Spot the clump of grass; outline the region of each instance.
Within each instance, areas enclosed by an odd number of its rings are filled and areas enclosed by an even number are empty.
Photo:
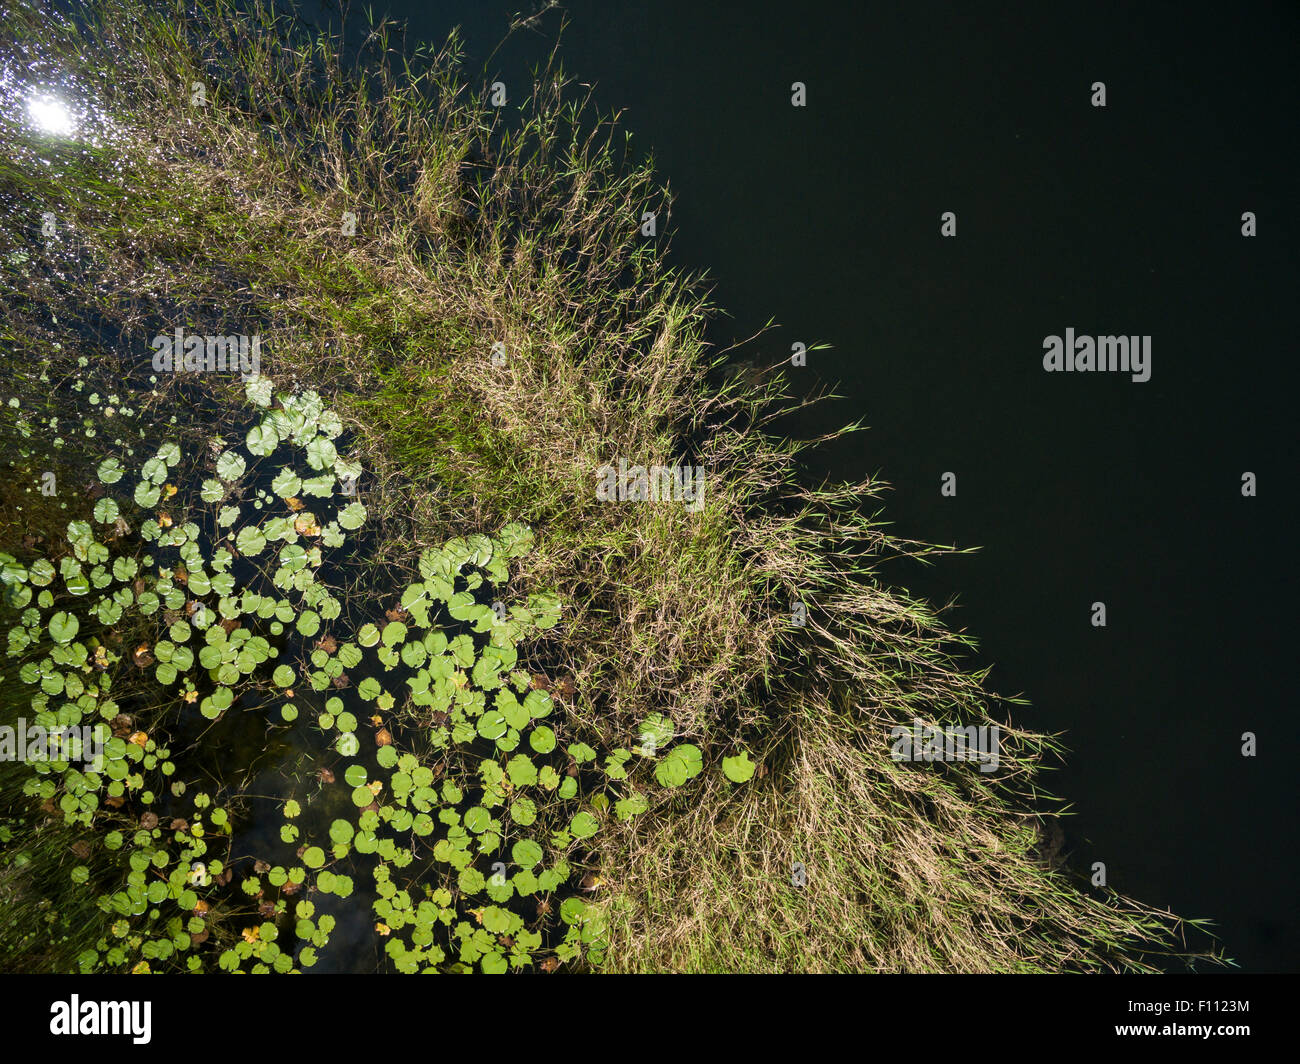
[[[80,143],[33,139],[11,114],[1,118],[0,200],[33,218],[52,210],[64,236],[33,258],[28,234],[0,233],[6,285],[6,373],[22,389],[62,314],[111,333],[123,376],[135,379],[157,321],[213,311],[267,334],[271,373],[316,387],[344,417],[371,479],[376,559],[521,520],[537,531],[537,549],[521,562],[514,587],[555,589],[564,605],[562,623],[530,647],[535,664],[561,699],[565,738],[607,750],[634,745],[651,717],[701,753],[704,769],[686,785],[650,794],[647,814],[610,826],[592,863],[591,897],[612,928],[603,967],[616,970],[1064,971],[1156,968],[1198,952],[1182,944],[1187,923],[1038,863],[1025,812],[1052,807],[1037,779],[1056,742],[1014,726],[1015,700],[997,698],[967,661],[971,645],[924,605],[878,579],[881,562],[940,549],[891,537],[879,520],[880,482],[809,486],[799,473],[804,444],[775,438],[769,423],[793,402],[779,370],[721,388],[708,382],[720,358],[703,339],[713,308],[703,281],[670,266],[665,241],[640,236],[642,211],[669,212],[667,192],[551,57],[518,108],[493,109],[483,81],[466,73],[455,36],[442,49],[407,51],[387,22],[349,49],[264,8],[214,0],[184,9],[148,0],[93,0],[77,28],[20,4],[0,35],[9,92],[20,54],[36,56],[30,71],[94,100]],[[1002,772],[898,764],[889,757],[889,728],[913,721],[1003,728]],[[695,462],[708,472],[703,508],[597,503],[596,469],[621,457],[643,465]],[[720,763],[745,750],[760,768],[750,781],[733,783]],[[790,601],[806,603],[807,624],[790,624]],[[179,387],[168,383],[151,400],[165,410]],[[94,343],[85,328],[65,354]]]

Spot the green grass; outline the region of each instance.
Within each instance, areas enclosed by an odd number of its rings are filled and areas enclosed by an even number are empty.
[[[559,591],[564,622],[533,648],[534,669],[572,684],[563,722],[566,737],[604,749],[631,744],[649,713],[661,713],[705,753],[706,771],[679,794],[656,797],[650,813],[605,836],[594,900],[609,909],[614,935],[605,966],[626,971],[982,971],[1151,970],[1205,951],[1185,945],[1187,922],[1038,864],[1025,812],[1057,809],[1038,779],[1057,742],[1013,726],[1018,702],[988,693],[967,639],[948,630],[934,611],[877,578],[883,561],[942,549],[891,537],[879,517],[882,483],[807,485],[800,473],[805,444],[773,437],[766,426],[793,402],[779,371],[719,390],[708,371],[720,360],[703,339],[713,309],[703,280],[672,267],[664,239],[640,236],[641,211],[665,209],[668,195],[613,121],[582,96],[552,56],[521,105],[492,109],[453,37],[442,50],[406,50],[391,25],[375,25],[355,58],[263,10],[244,15],[222,0],[184,6],[138,0],[94,0],[79,31],[18,2],[0,34],[7,93],[26,64],[97,102],[80,141],[62,145],[20,128],[21,109],[6,102],[0,120],[0,203],[34,224],[0,232],[5,307],[3,372],[23,397],[42,395],[34,367],[90,353],[105,371],[133,372],[122,344],[104,348],[60,323],[98,321],[118,330],[138,359],[159,322],[229,322],[226,332],[264,333],[264,373],[318,388],[343,415],[369,470],[378,559],[520,519],[539,533],[516,586]],[[1005,741],[999,774],[891,761],[888,729],[916,718],[943,724],[1001,724]],[[709,469],[704,509],[597,503],[596,468],[621,457],[647,465],[691,461]],[[758,777],[735,786],[717,766],[743,746],[762,764]],[[45,209],[58,215],[61,237],[46,250],[34,234]],[[204,82],[208,106],[192,107],[182,86]],[[808,603],[807,626],[790,624],[790,600]],[[175,393],[164,386],[149,402],[166,415]],[[358,214],[356,236],[339,232],[345,210]],[[791,883],[793,863],[805,865],[806,884]]]

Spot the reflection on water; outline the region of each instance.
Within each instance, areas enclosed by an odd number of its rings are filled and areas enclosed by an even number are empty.
[[[27,107],[28,116],[38,131],[56,136],[70,137],[76,132],[77,124],[71,110],[65,102],[56,96],[45,92],[38,92],[28,96]]]

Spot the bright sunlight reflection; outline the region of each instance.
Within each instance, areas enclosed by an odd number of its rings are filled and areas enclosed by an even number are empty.
[[[70,136],[75,132],[76,124],[72,113],[64,102],[53,96],[45,94],[31,96],[28,100],[28,114],[33,123],[43,132],[57,136]]]

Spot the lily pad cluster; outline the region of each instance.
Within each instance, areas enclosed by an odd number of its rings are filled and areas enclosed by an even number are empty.
[[[72,851],[85,859],[68,871],[74,882],[103,888],[98,905],[108,919],[104,937],[80,958],[82,969],[143,969],[171,961],[209,938],[208,914],[230,907],[217,897],[233,877],[227,863],[233,813],[199,789],[188,793],[165,735],[189,714],[214,721],[260,690],[286,687],[297,676],[293,666],[278,661],[287,624],[300,633],[339,615],[340,602],[316,577],[323,543],[338,546],[366,517],[360,501],[335,502],[336,476],[357,477],[361,467],[339,456],[333,444],[343,425],[312,392],[272,397],[270,382],[259,378],[248,385],[248,400],[261,414],[240,448],[221,444],[211,451],[211,472],[196,492],[180,491],[182,446],[169,439],[141,460],[132,446],[97,463],[91,512],[66,524],[65,547],[23,565],[11,553],[0,554],[0,572],[7,615],[17,617],[6,633],[6,656],[19,662],[15,678],[33,689],[26,706],[29,723],[49,731],[66,730],[76,738],[59,752],[69,760],[32,760],[21,792],[68,825],[93,829]],[[283,447],[290,457],[267,489],[250,484],[253,465]],[[293,957],[269,944],[258,951],[256,969],[289,971]],[[277,484],[319,498],[319,518],[299,499],[276,494]],[[115,679],[125,676],[129,714],[113,695]],[[305,880],[305,869],[286,871],[284,883]],[[202,959],[190,952],[183,966],[199,971]],[[123,633],[145,638],[133,649],[123,645]],[[300,477],[294,451],[306,458]]]
[[[628,747],[599,751],[580,739],[557,700],[521,657],[563,614],[556,595],[535,591],[506,605],[513,563],[533,550],[533,531],[519,522],[421,551],[385,614],[348,631],[342,594],[327,578],[330,558],[370,516],[355,490],[362,466],[338,453],[344,425],[315,392],[277,393],[270,380],[257,377],[245,386],[252,424],[195,452],[175,439],[99,459],[86,512],[67,522],[60,548],[25,562],[0,553],[8,645],[34,721],[47,728],[87,727],[100,761],[33,761],[22,795],[83,835],[66,875],[96,894],[104,932],[80,957],[81,970],[296,971],[317,965],[363,875],[373,884],[373,930],[396,971],[503,971],[602,960],[608,945],[608,920],[598,893],[599,835],[613,821],[627,821],[702,773],[705,757],[660,714],[646,720]],[[267,739],[300,752],[275,803],[282,817],[272,843],[242,789],[252,766],[227,765],[227,778],[199,785],[190,765],[252,713]],[[755,771],[744,752],[721,762],[726,777],[741,783]]]

